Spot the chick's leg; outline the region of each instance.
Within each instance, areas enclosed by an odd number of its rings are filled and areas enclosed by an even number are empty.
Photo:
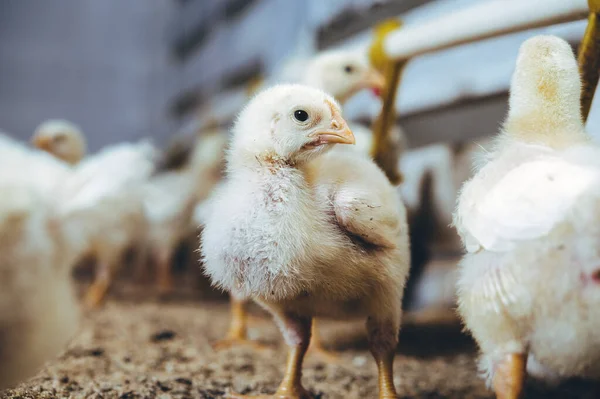
[[[524,385],[526,373],[526,355],[522,354],[508,354],[495,367],[493,382],[493,388],[498,399],[517,399],[521,397]]]
[[[171,266],[171,259],[172,251],[164,248],[157,251],[156,254],[155,259],[157,263],[157,284],[158,290],[161,295],[166,295],[170,293],[173,289],[173,282]]]
[[[89,309],[91,309],[99,307],[103,301],[109,289],[112,279],[112,271],[109,263],[98,261],[96,268],[95,277],[94,281],[87,291],[84,301],[84,306]]]
[[[378,372],[379,399],[397,399],[397,394],[394,386],[393,371],[393,364],[395,352],[398,343],[399,323],[393,319],[389,320],[370,317],[367,322],[367,326],[370,350],[377,364]]]
[[[276,313],[275,318],[284,336],[286,342],[289,347],[288,357],[285,370],[284,377],[277,390],[273,395],[262,395],[252,396],[231,394],[228,398],[241,399],[309,399],[313,397],[303,387],[301,383],[303,360],[309,346],[311,334],[311,318],[288,314],[284,315],[277,315]]]
[[[247,301],[237,298],[232,294],[230,302],[231,316],[229,329],[226,338],[217,342],[212,346],[217,350],[224,349],[240,345],[253,347],[253,349],[262,350],[266,347],[247,338],[247,316],[246,305]]]
[[[322,360],[329,363],[339,363],[340,359],[338,355],[334,352],[326,350],[322,343],[321,336],[317,327],[317,320],[313,318],[312,327],[312,336],[309,348],[308,349],[309,356],[313,356]]]
[[[136,254],[134,262],[134,279],[138,282],[142,282],[147,281],[146,277],[148,274],[149,248],[149,244],[144,241],[140,241],[136,247]]]

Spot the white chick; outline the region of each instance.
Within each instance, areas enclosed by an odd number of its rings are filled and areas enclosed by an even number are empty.
[[[45,121],[37,127],[32,138],[32,142],[36,147],[48,152],[60,159],[68,163],[73,165],[79,162],[84,156],[87,150],[86,141],[82,132],[78,126],[66,120],[55,119]]]
[[[85,215],[78,218],[89,239],[89,252],[95,256],[97,262],[94,282],[86,294],[85,303],[88,308],[94,308],[102,303],[123,261],[123,255],[128,248],[141,245],[146,241],[148,227],[146,211],[144,204],[145,196],[144,187],[154,168],[155,149],[148,141],[133,144],[124,143],[108,147],[99,153],[85,159],[75,167],[73,176],[64,190],[68,193],[73,192],[69,199],[69,213],[76,215],[79,211]]]
[[[409,252],[405,209],[384,174],[368,158],[328,151],[335,144],[354,144],[354,138],[333,98],[317,89],[295,85],[279,85],[260,93],[241,112],[233,129],[227,160],[227,179],[212,196],[204,231],[202,250],[206,272],[215,284],[240,298],[254,299],[272,313],[289,347],[289,357],[284,378],[274,397],[308,398],[309,394],[301,385],[301,366],[310,341],[312,317],[344,318],[366,317],[371,351],[379,368],[380,398],[396,398],[392,369],[400,324],[402,291],[409,267]]]
[[[576,60],[568,43],[554,36],[538,36],[525,41],[521,47],[511,85],[508,116],[492,150],[481,161],[475,176],[464,185],[458,201],[454,222],[468,252],[460,264],[460,277],[458,286],[459,312],[478,343],[482,353],[481,366],[499,399],[517,398],[521,394],[526,374],[550,382],[572,377],[600,379],[600,286],[600,254],[597,244],[600,238],[600,150],[585,133],[580,110],[580,82]]]
[[[168,171],[154,175],[144,186],[144,203],[149,222],[149,228],[148,235],[153,258],[157,269],[157,288],[162,295],[170,293],[173,288],[172,268],[171,261],[176,246],[193,231],[197,230],[201,210],[203,203],[220,179],[225,145],[227,136],[218,131],[212,133],[208,132],[196,139],[188,161],[181,169]]]
[[[0,248],[0,268],[2,272],[0,286],[0,390],[10,387],[36,373],[43,365],[61,352],[77,330],[79,312],[72,285],[70,271],[76,255],[80,250],[76,232],[69,227],[61,216],[60,203],[54,201],[58,194],[57,187],[69,174],[69,169],[45,153],[29,150],[0,134]]]
[[[367,55],[359,52],[344,50],[331,50],[320,54],[311,59],[307,65],[300,83],[321,89],[331,95],[342,104],[361,90],[370,89],[377,95],[379,96],[385,85],[385,80],[382,74],[370,65]]]
[[[79,212],[81,216],[75,218],[86,231],[85,235],[88,239],[88,252],[95,256],[97,262],[94,282],[87,292],[85,302],[87,307],[94,308],[101,304],[122,262],[122,255],[127,248],[144,242],[147,224],[143,198],[142,184],[147,180],[154,168],[155,148],[149,143],[144,141],[136,144],[125,143],[108,147],[97,154],[84,158],[85,139],[79,130],[65,128],[68,124],[60,123],[61,129],[39,129],[31,140],[35,145],[72,164],[74,177],[69,180],[64,189],[67,196],[65,200],[69,205],[68,213],[75,215]],[[65,158],[64,154],[70,154],[69,160]]]
[[[284,70],[276,80],[284,82],[301,83],[320,89],[329,94],[342,103],[361,90],[370,89],[378,96],[386,84],[383,75],[370,65],[367,55],[360,52],[344,50],[333,50],[321,53],[305,62],[293,64],[289,70]],[[232,345],[242,343],[260,348],[262,346],[247,340],[247,329],[245,303],[232,297],[232,319],[227,337],[216,344],[217,348],[228,347]],[[359,154],[369,154],[372,143],[372,132],[365,127],[356,126],[356,140]],[[317,329],[313,328],[313,341],[310,349],[317,355],[331,361],[335,361],[335,356],[323,348]],[[197,221],[202,221],[206,208],[204,204],[200,204],[197,208],[195,213]],[[348,151],[356,153],[356,149],[339,148],[340,151]]]

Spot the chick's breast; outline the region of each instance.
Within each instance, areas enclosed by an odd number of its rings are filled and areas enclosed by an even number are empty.
[[[330,316],[337,316],[344,302],[363,299],[375,290],[394,292],[389,296],[398,299],[408,270],[408,243],[404,209],[385,177],[370,161],[352,154],[332,153],[303,172],[291,169],[277,172],[279,176],[268,175],[254,180],[243,178],[225,183],[213,200],[204,232],[203,247],[208,274],[224,288],[251,297],[259,297],[266,301],[293,301],[297,311],[311,313],[326,299],[332,304],[329,309],[318,307]]]

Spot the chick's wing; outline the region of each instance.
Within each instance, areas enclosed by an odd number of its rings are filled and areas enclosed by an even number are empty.
[[[571,163],[559,158],[544,158],[522,164],[513,169],[502,178],[490,189],[480,196],[467,198],[462,212],[462,226],[467,235],[467,242],[475,242],[487,250],[500,252],[510,250],[517,242],[541,237],[549,233],[554,226],[565,219],[582,194],[588,189],[600,181],[600,170]],[[473,250],[476,246],[467,246],[467,250]]]

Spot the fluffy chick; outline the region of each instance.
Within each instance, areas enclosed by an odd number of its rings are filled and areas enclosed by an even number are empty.
[[[527,40],[521,47],[511,85],[508,116],[492,150],[482,159],[474,177],[465,184],[459,198],[454,222],[468,252],[460,264],[460,277],[458,286],[459,312],[481,348],[482,356],[481,366],[499,398],[517,398],[521,393],[526,374],[552,383],[568,377],[600,378],[600,315],[599,311],[600,295],[600,254],[597,243],[600,238],[600,150],[585,132],[580,111],[580,83],[577,64],[568,43],[556,37],[540,36]]]
[[[156,265],[157,273],[157,288],[162,295],[170,293],[173,288],[172,268],[171,259],[178,244],[192,232],[196,233],[198,225],[202,221],[200,216],[204,201],[221,178],[224,148],[226,143],[227,137],[219,131],[207,132],[195,140],[188,161],[179,169],[165,171],[152,176],[144,186],[144,203],[149,223],[148,236],[152,259]]]
[[[354,137],[341,116],[339,106],[332,97],[316,89],[295,85],[279,85],[258,94],[240,114],[234,127],[228,155],[226,180],[213,195],[204,230],[202,250],[206,272],[215,284],[240,298],[254,299],[272,313],[290,349],[285,377],[274,397],[305,398],[310,396],[301,384],[301,364],[309,344],[313,317],[347,318],[366,316],[371,351],[379,368],[380,398],[396,398],[392,374],[392,366],[400,324],[402,291],[409,267],[408,242],[405,209],[384,174],[368,158],[328,151],[334,144],[354,144]]]
[[[29,377],[39,370],[43,365],[61,352],[77,329],[79,312],[71,281],[70,267],[80,249],[76,231],[66,224],[70,221],[63,218],[59,203],[54,200],[59,197],[58,186],[69,174],[69,169],[45,153],[29,150],[8,138],[0,134],[0,248],[0,268],[2,272],[0,283],[0,390],[7,388]]]
[[[66,184],[64,191],[72,195],[64,199],[69,206],[68,212],[73,215],[80,214],[75,219],[81,224],[81,228],[86,230],[85,236],[88,240],[88,252],[95,256],[97,262],[94,282],[87,292],[85,302],[90,309],[101,305],[121,264],[123,252],[131,246],[144,242],[147,222],[144,205],[142,201],[143,193],[141,185],[147,180],[153,170],[156,151],[150,143],[144,141],[136,144],[124,143],[107,147],[97,154],[84,158],[85,138],[81,132],[66,122],[53,122],[41,125],[54,128],[39,128],[31,140],[36,146],[73,165],[74,176]]]
[[[360,52],[344,50],[334,50],[321,53],[310,59],[299,62],[293,63],[281,73],[277,80],[292,83],[300,83],[320,89],[329,94],[342,103],[360,91],[366,89],[370,89],[378,95],[384,87],[385,81],[383,75],[370,65],[367,55]],[[215,347],[226,347],[239,343],[250,344],[256,347],[261,346],[247,340],[245,303],[232,298],[232,318],[227,338],[217,343]],[[347,151],[369,155],[372,142],[372,134],[368,128],[356,125],[355,137],[357,144],[350,149],[344,148],[349,146],[338,147],[340,151]],[[313,328],[313,341],[310,349],[316,354],[328,360],[335,360],[335,356],[323,348],[317,329]],[[196,220],[201,220],[206,209],[203,203],[197,207]]]
[[[370,65],[369,61],[366,55],[359,52],[344,50],[332,50],[320,54],[311,59],[303,73],[303,77],[300,83],[321,89],[331,95],[342,104],[361,90],[370,89],[378,96],[384,88],[385,82],[383,75]]]
[[[60,159],[70,164],[76,164],[83,158],[87,151],[86,140],[80,128],[71,122],[60,119],[51,119],[44,122],[37,127],[32,138],[32,142],[36,147],[48,152]]]

